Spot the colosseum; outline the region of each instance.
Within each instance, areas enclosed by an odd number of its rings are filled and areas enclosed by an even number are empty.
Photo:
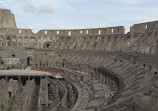
[[[0,9],[0,111],[158,111],[158,21],[136,24],[130,27],[130,31],[126,34],[124,26],[101,28],[86,29],[64,30],[41,30],[35,33],[30,29],[18,29],[16,25],[14,14],[8,9]]]

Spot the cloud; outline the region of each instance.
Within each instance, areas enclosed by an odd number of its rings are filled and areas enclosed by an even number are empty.
[[[69,5],[65,3],[61,0],[29,0],[26,2],[26,6],[24,7],[24,11],[31,13],[42,14],[42,13],[47,14],[53,13],[56,9],[63,8],[72,9],[74,8]]]
[[[54,7],[55,9],[58,4],[59,3],[55,0],[28,0],[30,1],[26,1],[26,6],[24,7],[24,11],[31,13],[53,13],[54,11]]]
[[[75,8],[70,5],[69,2],[79,1],[77,0],[72,0],[68,2],[69,1],[63,0],[22,0],[24,1],[18,0],[0,0],[0,8],[8,8],[17,13],[26,14],[26,13],[37,14],[50,14],[55,13],[53,12],[59,9],[66,10],[74,10]]]
[[[0,7],[7,6],[9,6],[12,2],[13,4],[13,0],[0,0]]]

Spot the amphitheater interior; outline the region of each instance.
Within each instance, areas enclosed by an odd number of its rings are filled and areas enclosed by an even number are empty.
[[[130,31],[126,34],[124,26],[101,28],[86,29],[64,30],[41,30],[34,34],[31,29],[18,29],[16,25],[14,14],[8,9],[0,9],[0,111],[158,111],[158,21],[136,24],[130,27]]]

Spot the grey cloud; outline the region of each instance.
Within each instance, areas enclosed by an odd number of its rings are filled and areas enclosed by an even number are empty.
[[[24,10],[27,12],[32,13],[38,14],[45,13],[46,14],[55,12],[53,11],[55,10],[51,7],[48,7],[44,5],[38,7],[38,6],[31,5],[27,5]]]

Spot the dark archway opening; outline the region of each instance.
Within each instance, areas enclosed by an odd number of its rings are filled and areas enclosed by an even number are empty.
[[[50,48],[50,44],[46,44],[46,47],[49,48]]]
[[[27,80],[28,80],[28,77],[21,77],[21,81],[22,85],[25,85]]]
[[[152,68],[150,64],[149,67],[150,71]]]
[[[11,92],[7,92],[9,93],[9,97],[11,98]]]
[[[143,64],[144,69],[145,68],[145,64]]]
[[[62,68],[64,68],[64,62],[62,62]]]
[[[36,85],[39,86],[40,84],[40,77],[33,77],[35,80]]]
[[[156,72],[154,72],[154,75],[157,75],[158,73]]]
[[[28,57],[27,60],[27,64],[28,66],[32,66],[33,62],[32,61],[32,57]]]

